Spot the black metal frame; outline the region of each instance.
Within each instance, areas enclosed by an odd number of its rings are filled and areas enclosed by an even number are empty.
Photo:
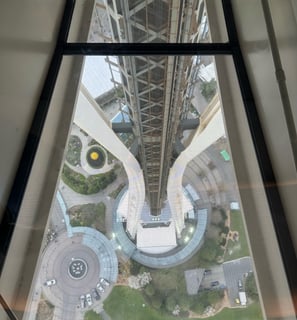
[[[229,43],[168,43],[164,44],[156,43],[65,43],[63,55],[90,55],[94,56],[99,55],[113,55],[117,56],[121,55],[130,56],[139,56],[148,55],[146,56],[158,55],[169,56],[186,55],[190,56],[195,55],[221,55],[232,54],[232,48]]]
[[[286,274],[291,293],[296,315],[297,315],[297,274],[295,269],[297,265],[296,255],[285,212],[278,188],[276,180],[261,124],[255,102],[240,46],[232,7],[231,0],[223,0],[222,2],[229,41],[232,47],[232,55],[245,109],[250,130],[259,166],[268,203],[270,210],[273,223],[281,253]]]
[[[63,56],[72,55],[189,55],[232,55],[235,66],[245,109],[258,161],[268,202],[270,207],[273,222],[280,248],[292,297],[297,297],[297,289],[296,256],[278,189],[272,166],[258,114],[240,47],[232,9],[231,0],[222,0],[225,19],[229,39],[229,43],[187,44],[167,44],[145,43],[131,44],[127,43],[111,44],[102,43],[98,44],[88,43],[66,43],[70,27],[75,0],[66,0],[66,2],[56,46],[40,98],[36,110],[10,194],[0,225],[0,275],[1,275],[7,253],[32,167],[34,159],[40,139]],[[16,319],[9,307],[0,295],[0,303],[4,308],[11,319]],[[293,299],[296,313],[297,311],[297,299]]]

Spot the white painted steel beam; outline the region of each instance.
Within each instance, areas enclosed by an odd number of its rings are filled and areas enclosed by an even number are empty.
[[[97,141],[122,162],[128,177],[129,185],[129,194],[127,218],[127,230],[134,239],[137,230],[137,226],[144,203],[145,195],[145,190],[143,174],[139,164],[131,152],[126,147],[112,130],[110,122],[105,117],[103,112],[89,93],[85,87],[81,86],[76,105],[76,110],[74,118],[74,123],[75,123]]]
[[[178,157],[170,170],[167,187],[168,198],[173,220],[175,223],[176,233],[179,238],[184,227],[185,210],[183,207],[183,200],[182,180],[185,169],[189,162],[195,157],[201,153],[217,140],[225,134],[223,118],[218,95],[216,95],[202,116],[200,121],[200,125],[197,130],[190,144]]]

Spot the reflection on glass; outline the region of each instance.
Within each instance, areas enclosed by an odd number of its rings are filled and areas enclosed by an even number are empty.
[[[250,256],[228,142],[224,128],[213,57],[123,56],[119,57],[87,57],[75,113],[56,195],[50,215],[42,257],[30,310],[32,318],[67,319],[165,319],[211,317],[220,319],[241,318],[262,319],[252,260]],[[191,8],[181,6],[180,1],[96,1],[89,42],[209,42],[207,18],[203,1],[194,1]]]
[[[213,316],[226,319],[232,317],[262,319],[252,260],[250,256],[228,142],[224,130],[218,93],[213,57],[172,57],[175,80],[167,87],[165,69],[171,57],[107,57],[91,59],[87,62],[61,175],[49,222],[49,226],[35,289],[36,294],[30,310],[42,319],[47,315],[54,315],[60,319],[102,319],[107,314],[113,319],[127,319],[147,317],[152,319],[195,318]],[[155,205],[155,180],[165,185],[159,208]],[[125,77],[125,64],[138,69],[138,61],[142,68],[140,77]],[[170,128],[178,121],[174,133],[174,139],[168,140],[169,135],[162,135],[171,118]],[[160,154],[165,154],[172,152],[163,160],[169,164],[167,176],[160,168]],[[162,145],[162,138],[172,142],[172,149]],[[136,209],[138,204],[132,201],[144,201],[139,213]],[[158,147],[159,151],[153,154],[148,153]],[[92,115],[84,121],[81,115]],[[166,108],[166,99],[171,100]],[[142,132],[142,136],[137,137],[137,132]]]

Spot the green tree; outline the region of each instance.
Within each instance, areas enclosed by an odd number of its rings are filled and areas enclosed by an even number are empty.
[[[246,279],[245,286],[247,295],[253,300],[258,301],[259,298],[256,284],[255,277],[253,273],[250,273]]]
[[[205,261],[211,262],[215,262],[218,252],[218,247],[219,247],[217,243],[214,239],[207,239],[204,244],[199,253],[201,259],[202,259]]]
[[[147,285],[144,290],[147,295],[151,297],[152,296],[153,296],[155,292],[155,288],[154,287],[151,283]]]
[[[201,93],[205,98],[208,101],[210,101],[214,96],[216,92],[217,88],[217,84],[215,79],[214,78],[210,80],[212,81],[207,82],[203,82],[200,87]]]
[[[206,307],[205,307],[204,303],[198,300],[196,303],[191,306],[191,310],[198,314],[202,314],[204,311]]]
[[[151,299],[151,303],[154,308],[158,310],[159,309],[160,309],[163,303],[163,301],[161,295],[158,293],[154,293],[156,294],[152,296]]]
[[[190,301],[187,295],[183,294],[181,294],[178,296],[177,303],[180,307],[182,309],[185,311],[188,311],[190,308]]]
[[[170,312],[172,312],[174,310],[177,303],[175,297],[173,295],[169,295],[166,299],[165,305],[167,310]]]
[[[208,291],[207,298],[208,303],[211,305],[213,305],[217,303],[223,298],[224,294],[223,290],[210,290],[212,291]]]

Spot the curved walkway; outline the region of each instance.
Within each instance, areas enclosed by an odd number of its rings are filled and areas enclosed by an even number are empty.
[[[117,220],[117,208],[121,198],[123,196],[127,189],[123,189],[116,199],[116,203],[113,209],[113,232],[115,236],[115,240],[118,244],[122,251],[130,258],[142,264],[152,268],[162,268],[171,267],[182,263],[188,259],[198,251],[201,246],[203,242],[203,237],[205,233],[207,224],[207,209],[199,209],[195,212],[195,216],[197,223],[195,230],[192,237],[188,243],[183,247],[178,250],[172,250],[172,254],[168,253],[161,255],[149,255],[144,253],[137,249],[136,245],[130,240],[125,231],[122,222]]]
[[[67,213],[67,208],[64,200],[62,195],[59,190],[57,193],[57,199],[62,210],[66,226],[68,238],[77,235],[82,235],[82,243],[93,250],[97,254],[99,262],[101,266],[100,273],[100,277],[104,278],[112,282],[116,282],[118,274],[118,261],[112,244],[103,234],[96,230],[92,228],[86,227],[72,227],[70,224],[69,217]]]
[[[98,174],[107,172],[111,170],[113,168],[114,164],[108,164],[108,155],[105,149],[100,144],[100,146],[104,151],[106,159],[103,167],[98,169],[93,168],[89,166],[86,159],[86,155],[88,151],[92,146],[88,145],[92,140],[92,136],[87,136],[81,132],[81,131],[74,123],[71,131],[71,135],[76,136],[79,138],[82,144],[82,147],[80,155],[81,166],[77,167],[72,165],[67,161],[65,160],[66,164],[73,170],[76,172],[83,174],[85,176]]]
[[[111,282],[115,283],[117,281],[118,273],[118,261],[111,242],[101,233],[94,229],[86,227],[74,227],[73,230],[74,235],[78,234],[82,234],[82,244],[90,248],[97,255],[100,266],[100,270],[99,277],[106,279]]]

